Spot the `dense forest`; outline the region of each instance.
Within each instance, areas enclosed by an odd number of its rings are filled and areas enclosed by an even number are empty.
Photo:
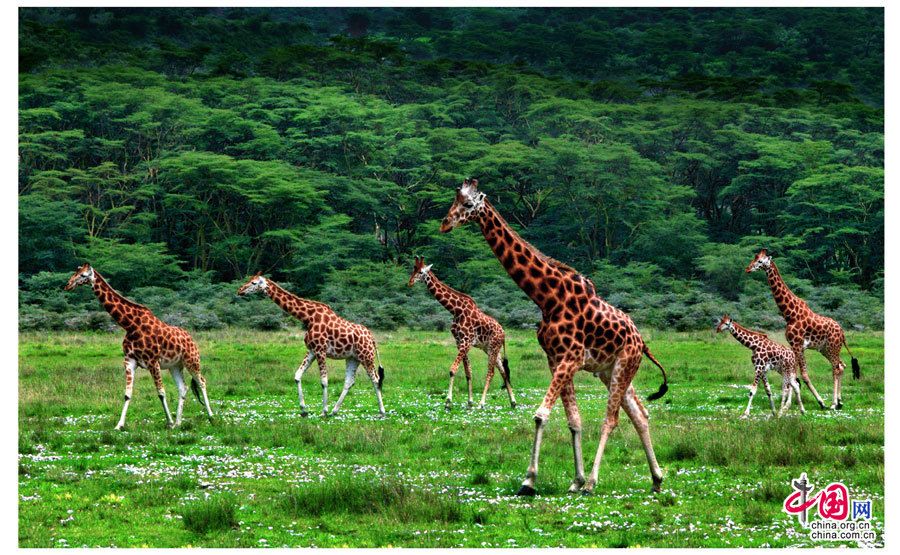
[[[473,225],[440,235],[437,229],[462,178],[476,176],[490,199],[527,240],[593,278],[602,297],[631,313],[640,328],[692,329],[707,328],[724,309],[750,325],[776,329],[783,325],[761,275],[743,273],[758,248],[769,248],[794,290],[850,329],[883,327],[884,205],[883,145],[884,17],[883,9],[553,9],[531,8],[425,9],[123,9],[22,8],[19,12],[19,323],[23,329],[102,329],[113,325],[88,291],[65,293],[60,288],[78,264],[88,260],[118,288],[171,323],[199,330],[238,324],[271,329],[293,324],[267,299],[238,299],[233,292],[246,276],[260,270],[299,294],[328,302],[344,316],[375,327],[445,328],[450,316],[420,288],[405,287],[414,254],[423,255],[443,281],[474,296],[485,310],[510,326],[535,326],[538,311],[505,274]]]

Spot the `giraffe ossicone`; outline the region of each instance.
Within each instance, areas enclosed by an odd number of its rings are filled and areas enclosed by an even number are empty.
[[[67,292],[81,285],[90,284],[101,305],[126,333],[123,343],[125,378],[125,399],[120,418],[115,429],[120,430],[124,428],[128,409],[132,398],[135,373],[138,367],[147,368],[154,380],[158,396],[164,409],[167,425],[172,428],[181,424],[184,402],[187,392],[183,374],[185,369],[192,375],[191,388],[211,419],[213,415],[208,399],[205,379],[201,374],[199,349],[190,334],[181,328],[167,324],[155,316],[149,308],[128,299],[110,286],[102,276],[90,264],[85,263],[74,272],[64,287]],[[161,376],[161,369],[169,369],[178,388],[179,396],[175,420],[171,417]]]
[[[653,452],[646,409],[638,398],[631,383],[644,355],[662,371],[663,383],[651,399],[660,398],[667,390],[667,377],[664,369],[650,352],[630,317],[597,296],[592,282],[572,268],[544,254],[519,236],[479,190],[477,180],[466,179],[456,192],[455,200],[441,223],[440,231],[446,233],[467,222],[477,223],[486,241],[510,277],[541,310],[542,320],[538,329],[538,340],[548,359],[552,374],[552,380],[540,408],[535,414],[535,435],[530,464],[518,495],[534,495],[540,449],[544,427],[554,404],[561,396],[571,432],[576,472],[569,491],[591,492],[597,482],[601,460],[609,435],[617,425],[620,407],[626,411],[641,439],[650,469],[654,491],[659,491],[663,476]],[[573,376],[580,369],[599,375],[610,392],[600,441],[590,476],[585,479],[581,447],[581,419],[575,399]]]

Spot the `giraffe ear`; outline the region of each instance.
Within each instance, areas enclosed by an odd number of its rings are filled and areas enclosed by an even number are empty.
[[[477,190],[478,186],[478,182],[479,183],[477,179],[471,179],[470,182],[470,184],[473,190]]]
[[[422,268],[422,272],[424,273],[428,273],[431,269],[433,265],[431,264],[429,264],[429,265]]]

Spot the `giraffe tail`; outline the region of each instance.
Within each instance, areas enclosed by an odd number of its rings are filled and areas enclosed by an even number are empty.
[[[508,359],[506,355],[506,345],[504,340],[503,347],[503,352],[502,363],[506,376],[506,381],[509,386],[511,386],[511,377],[509,364]]]
[[[668,389],[666,372],[664,368],[652,354],[646,344],[643,347],[643,354],[649,358],[660,370],[663,378],[663,382],[657,392],[650,395],[646,398],[650,401],[656,400],[664,396]]]
[[[378,362],[378,380],[377,385],[380,391],[384,380],[385,371],[382,365],[380,358],[380,354],[376,345],[375,351]]]
[[[853,378],[856,380],[860,379],[861,375],[861,371],[858,359],[854,358],[850,350],[845,337],[843,341],[844,346],[850,355],[851,357],[851,362]]]
[[[203,405],[199,383],[196,378],[192,377],[191,383],[190,385],[193,392],[198,401]]]

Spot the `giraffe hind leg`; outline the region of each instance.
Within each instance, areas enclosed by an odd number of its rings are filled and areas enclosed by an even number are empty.
[[[191,380],[190,387],[198,401],[204,408],[209,419],[212,420],[214,416],[208,399],[206,379],[202,376],[198,357],[189,361],[186,366],[191,375]]]

